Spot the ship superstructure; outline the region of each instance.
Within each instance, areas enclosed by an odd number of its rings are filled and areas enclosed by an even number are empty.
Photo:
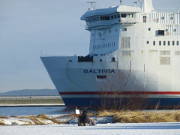
[[[132,97],[137,99],[141,98],[146,99],[146,104],[149,105],[172,106],[180,104],[180,50],[180,11],[176,10],[168,10],[157,12],[153,7],[152,0],[142,0],[142,7],[136,7],[121,5],[104,9],[98,9],[90,8],[80,19],[86,21],[86,28],[90,33],[90,40],[89,53],[87,56],[47,57],[41,57],[42,60],[53,82],[67,106],[99,106],[103,104],[105,100],[109,102],[115,99],[121,101],[126,104]]]

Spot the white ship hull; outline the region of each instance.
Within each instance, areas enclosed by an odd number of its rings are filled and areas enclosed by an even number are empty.
[[[125,66],[119,67],[118,62],[77,62],[78,57],[41,57],[42,60],[53,82],[67,106],[102,106],[105,102],[109,102],[105,104],[112,105],[114,102],[114,100],[119,100],[119,104],[123,104],[125,105],[132,101],[131,100],[138,102],[140,101],[146,104],[146,106],[153,106],[158,105],[163,107],[168,106],[176,106],[180,104],[180,84],[175,84],[169,78],[169,74],[171,74],[175,71],[165,71],[161,74],[158,68],[152,72],[144,71],[144,67],[140,70],[130,70],[129,66]],[[98,80],[96,76],[108,76],[108,78],[102,78]],[[179,72],[175,72],[176,76],[180,76]],[[168,83],[164,81],[167,79]],[[173,75],[171,78],[175,78]],[[128,65],[127,64],[121,64],[123,65]],[[166,74],[163,73],[166,72]]]

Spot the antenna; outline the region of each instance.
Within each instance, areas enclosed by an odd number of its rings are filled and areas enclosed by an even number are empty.
[[[122,5],[122,0],[120,0],[120,5]]]
[[[89,10],[94,10],[95,8],[95,3],[97,2],[93,1],[91,2],[87,2],[85,3],[90,3],[91,4],[91,8],[90,6]]]
[[[139,0],[139,1],[141,5],[140,5],[143,12],[144,8],[143,10],[143,4],[144,0]]]
[[[137,7],[137,3],[139,2],[136,1],[132,2],[136,5],[134,6]]]

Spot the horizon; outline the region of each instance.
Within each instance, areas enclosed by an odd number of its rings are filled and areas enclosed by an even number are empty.
[[[69,1],[71,0],[56,0],[52,1],[48,0],[30,0],[32,1],[24,0],[1,0],[0,3],[0,60],[0,93],[5,92],[16,90],[31,89],[56,89],[49,76],[43,64],[40,59],[41,55],[55,56],[70,55],[87,55],[89,47],[89,32],[85,30],[85,22],[80,20],[81,15],[85,13],[90,5],[83,0]],[[155,9],[163,8],[165,9],[170,8],[180,9],[180,0],[153,0],[153,5]],[[96,0],[96,8],[108,7],[114,5],[118,5],[120,1],[114,0],[112,1]],[[125,5],[133,5],[133,0],[124,0],[123,3]]]

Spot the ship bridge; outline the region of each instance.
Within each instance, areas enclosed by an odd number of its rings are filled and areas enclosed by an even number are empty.
[[[119,24],[134,24],[138,22],[139,22],[136,16],[136,13],[141,12],[141,8],[137,7],[134,7],[121,5],[120,6],[107,8],[105,9],[99,9],[87,11],[81,18],[81,20],[85,20],[87,24],[86,28],[87,30],[96,29],[100,29],[105,28],[112,27],[112,25]]]
[[[107,54],[109,54],[119,49],[119,43],[120,29],[122,29],[126,30],[126,28],[122,26],[130,26],[135,24],[139,22],[139,18],[138,13],[141,12],[141,8],[122,5],[119,6],[102,9],[90,10],[85,13],[80,19],[86,21],[87,24],[86,29],[90,31],[91,32],[90,43],[89,53],[91,56],[94,55],[99,55],[103,56]]]

